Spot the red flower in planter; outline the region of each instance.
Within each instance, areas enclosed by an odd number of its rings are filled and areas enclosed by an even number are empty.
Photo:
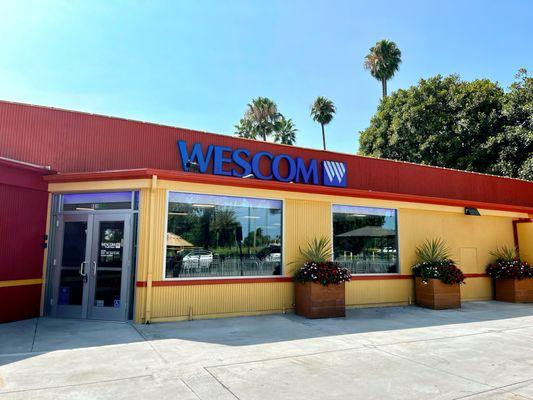
[[[413,267],[413,273],[415,277],[421,277],[423,282],[427,283],[429,279],[438,279],[447,284],[463,284],[465,278],[463,273],[455,264],[452,260],[448,259],[446,260],[429,262],[425,262],[418,264]]]
[[[298,270],[293,277],[294,282],[311,282],[320,283],[325,286],[329,284],[339,284],[351,280],[351,272],[347,269],[333,262],[329,261],[320,263],[310,262],[306,262],[303,267]]]
[[[491,264],[487,267],[486,271],[488,275],[495,279],[519,279],[519,280],[533,277],[533,268],[526,262],[522,262],[517,259],[512,260],[497,260],[496,263]]]

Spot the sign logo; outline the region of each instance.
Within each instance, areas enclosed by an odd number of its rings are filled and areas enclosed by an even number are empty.
[[[295,157],[285,154],[275,155],[266,151],[259,151],[254,154],[246,149],[235,149],[225,146],[208,145],[205,152],[200,143],[194,143],[190,149],[185,141],[181,140],[177,143],[183,171],[189,171],[194,164],[196,172],[205,173],[210,169],[216,175],[239,177],[251,177],[262,180],[271,180],[318,185],[319,181],[318,163],[316,159],[305,160],[301,157]],[[346,167],[344,162],[332,161],[322,161],[322,184],[326,186],[346,187]]]
[[[323,184],[327,186],[346,187],[346,167],[344,162],[330,161],[322,161],[323,179]]]

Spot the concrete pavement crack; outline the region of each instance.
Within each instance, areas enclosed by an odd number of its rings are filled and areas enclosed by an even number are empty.
[[[452,400],[455,400],[467,399],[469,398],[481,394],[499,391],[505,390],[505,388],[507,388],[525,383],[529,382],[533,382],[533,378],[522,381],[510,384],[497,387],[494,388],[489,390],[483,391],[468,395],[460,397],[457,397]],[[525,399],[532,400],[532,398],[521,394],[515,393],[512,389],[509,393],[519,396]]]
[[[201,398],[191,386],[184,380],[180,378],[178,378],[194,395],[197,399],[201,400]]]
[[[135,325],[136,324],[130,324],[130,325],[150,347],[165,364],[169,364],[169,362],[157,349],[153,344],[151,340],[146,337],[140,330],[139,331]]]
[[[383,349],[376,347],[375,349],[391,356],[399,358],[409,362],[423,366],[430,369],[456,377],[462,379],[485,386],[492,388],[491,390],[496,389],[494,386],[466,377],[441,369],[418,361],[413,360],[407,357],[402,356],[394,353],[389,352]]]
[[[204,370],[211,376],[229,393],[238,400],[240,400],[240,399],[234,392],[215,376],[215,374],[210,371],[208,367],[203,367]]]
[[[35,342],[38,326],[39,320],[41,318],[37,318],[36,321],[35,325],[33,338],[32,343],[30,350],[30,352],[33,352],[33,350]]]
[[[57,389],[72,387],[77,387],[82,386],[99,384],[104,383],[117,382],[148,377],[153,376],[150,374],[146,375],[140,375],[122,378],[113,379],[96,381],[86,382],[73,384],[61,385],[45,387],[31,388],[20,390],[16,390],[10,391],[0,392],[0,396],[8,394],[19,393]]]

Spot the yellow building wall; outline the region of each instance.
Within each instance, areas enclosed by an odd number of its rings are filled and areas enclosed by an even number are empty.
[[[526,222],[522,223],[518,223],[517,226],[518,241],[520,256],[523,261],[527,261],[531,265],[533,265],[533,222]]]
[[[483,274],[490,259],[489,251],[503,245],[513,245],[513,219],[528,217],[527,214],[488,210],[480,210],[482,217],[465,216],[462,207],[443,206],[427,204],[289,192],[160,180],[142,180],[139,219],[139,242],[136,280],[146,286],[136,288],[135,322],[177,320],[181,319],[282,312],[292,309],[294,300],[293,286],[291,282],[237,283],[220,284],[165,286],[158,285],[152,286],[152,282],[173,281],[164,279],[164,266],[167,195],[168,190],[187,192],[270,198],[283,200],[284,207],[283,240],[283,259],[284,275],[290,276],[298,266],[298,246],[304,247],[309,240],[315,237],[332,235],[332,223],[331,204],[339,204],[393,208],[398,210],[400,275],[411,275],[411,267],[415,262],[415,247],[427,238],[441,237],[447,241],[454,258],[466,274]],[[411,279],[386,279],[354,280],[346,284],[346,302],[348,307],[407,304],[413,300],[413,283]],[[470,277],[461,288],[463,300],[491,299],[492,295],[491,280],[485,277]],[[101,190],[131,188],[132,181],[108,181],[70,184],[54,184],[54,191],[91,191],[94,185]]]

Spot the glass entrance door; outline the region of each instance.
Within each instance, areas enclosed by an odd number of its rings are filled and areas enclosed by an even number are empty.
[[[92,221],[89,215],[66,215],[59,218],[57,226],[57,234],[58,238],[52,265],[53,271],[53,281],[52,316],[79,318],[86,318],[86,307],[88,296],[88,268],[90,261],[91,236],[89,233],[92,229]]]
[[[94,217],[91,262],[91,274],[89,292],[88,317],[93,319],[124,320],[127,312],[129,273],[131,265],[131,241],[126,239],[131,238],[131,214],[96,214]]]
[[[95,214],[62,215],[58,217],[57,242],[53,261],[51,315],[61,317],[84,318],[114,320],[125,320],[127,316],[129,293],[129,280],[131,268],[131,214],[109,213]]]

